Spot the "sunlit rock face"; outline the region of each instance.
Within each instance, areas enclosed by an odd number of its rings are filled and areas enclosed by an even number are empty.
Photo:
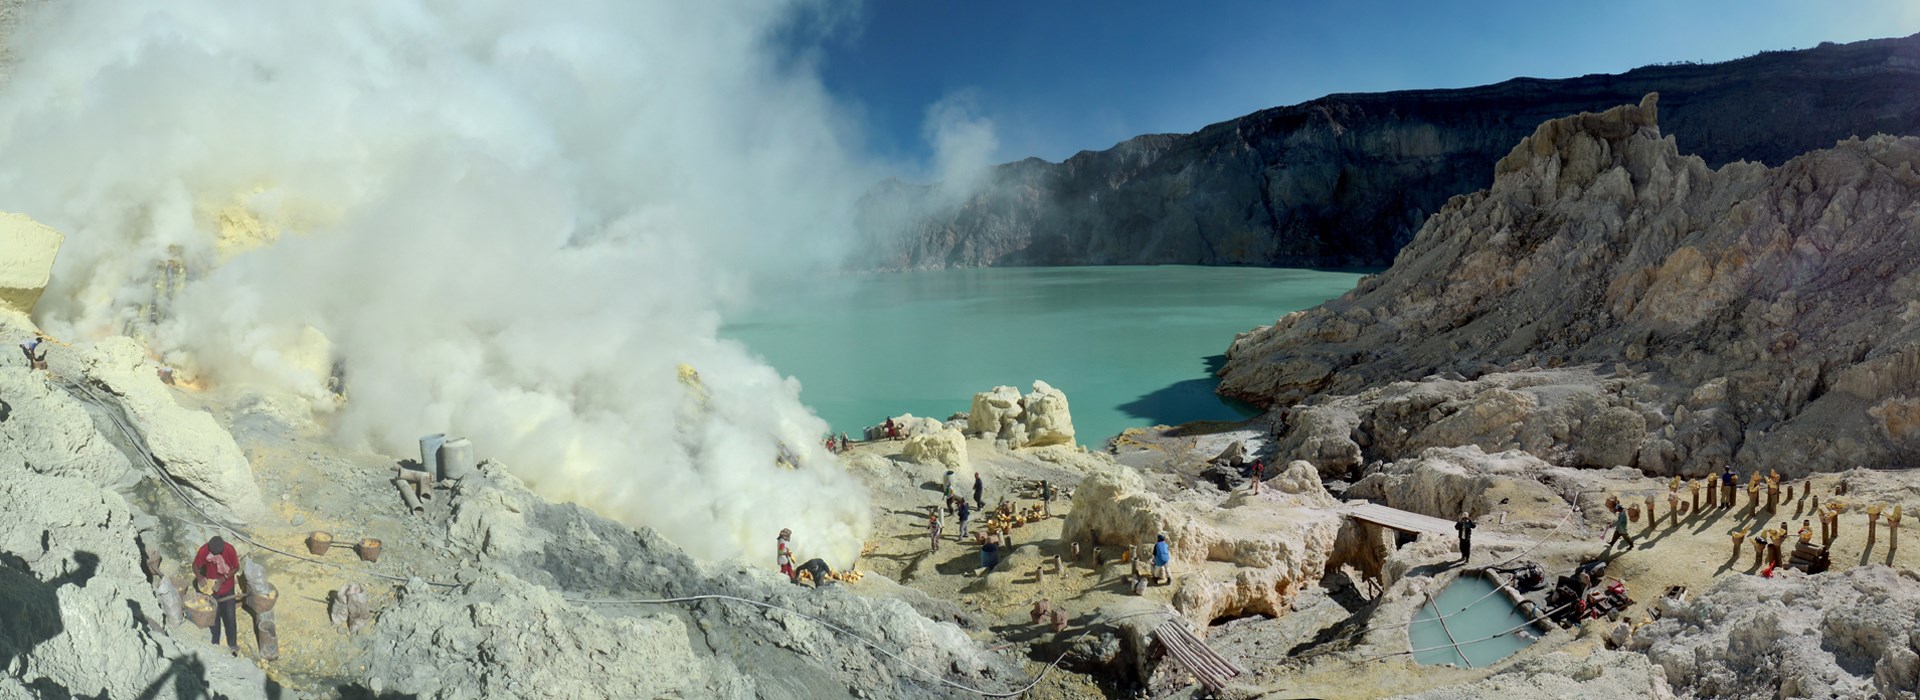
[[[1126,545],[1138,546],[1142,558],[1149,558],[1158,535],[1166,535],[1178,584],[1172,603],[1187,619],[1199,621],[1253,614],[1281,616],[1301,590],[1319,582],[1335,552],[1345,519],[1333,509],[1339,504],[1327,493],[1310,465],[1297,461],[1271,480],[1270,487],[1257,496],[1243,489],[1226,494],[1203,488],[1165,497],[1149,489],[1139,474],[1125,466],[1094,474],[1080,483],[1062,531],[1066,542],[1088,542],[1096,537],[1113,560]]]
[[[1337,300],[1240,335],[1230,346],[1221,393],[1284,410],[1283,444],[1312,449],[1307,457],[1336,472],[1367,460],[1401,458],[1428,447],[1475,444],[1489,451],[1519,448],[1566,466],[1635,466],[1655,473],[1700,474],[1728,462],[1795,475],[1862,465],[1896,466],[1920,455],[1910,409],[1920,375],[1920,227],[1920,139],[1878,136],[1808,153],[1774,168],[1739,162],[1714,170],[1660,133],[1658,98],[1650,95],[1638,104],[1545,122],[1498,162],[1492,188],[1453,199],[1430,220],[1391,268]]]
[[[997,166],[971,196],[954,201],[947,187],[888,181],[863,199],[861,228],[874,239],[869,265],[887,268],[1084,264],[1242,264],[1299,266],[1384,266],[1450,198],[1490,186],[1492,173],[1485,168],[1545,120],[1634,101],[1650,91],[1664,95],[1662,128],[1712,167],[1745,159],[1772,165],[1853,136],[1920,134],[1920,38],[1909,37],[1777,52],[1719,64],[1646,67],[1621,74],[1554,80],[1519,79],[1468,89],[1333,95],[1301,104],[1268,109],[1185,134],[1145,134],[1100,151],[1084,151],[1058,164],[1032,158]]]
[[[0,212],[0,305],[22,312],[31,312],[48,284],[57,253],[64,238],[59,232],[38,223],[24,215]]]

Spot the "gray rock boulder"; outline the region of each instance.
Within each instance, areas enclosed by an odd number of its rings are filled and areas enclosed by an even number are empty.
[[[5,444],[0,446],[0,530],[0,646],[0,697],[138,697],[151,692],[256,697],[268,687],[264,675],[250,662],[211,652],[211,648],[166,636],[163,609],[143,575],[131,508],[120,495],[80,478],[36,473],[24,468],[24,459]]]
[[[250,464],[233,439],[207,412],[180,407],[134,340],[118,335],[95,345],[84,354],[85,376],[101,383],[119,402],[157,460],[179,483],[206,499],[202,502],[213,514],[242,522],[265,515],[266,510]]]
[[[1920,685],[1920,576],[1878,565],[1868,565],[1810,577],[1791,569],[1770,579],[1742,576],[1722,577],[1696,598],[1638,632],[1631,645],[1664,669],[1678,691],[1693,697],[1851,697],[1914,698]]]

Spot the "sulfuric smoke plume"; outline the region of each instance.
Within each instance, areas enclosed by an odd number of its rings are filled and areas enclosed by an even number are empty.
[[[7,38],[11,62],[0,99],[0,209],[25,212],[69,235],[37,320],[57,333],[83,338],[138,330],[165,358],[219,382],[253,384],[310,397],[316,412],[334,410],[313,353],[345,367],[349,401],[323,419],[345,443],[408,456],[418,435],[442,431],[472,437],[480,456],[499,458],[546,496],[580,502],[631,524],[651,526],[698,555],[771,560],[773,533],[791,526],[801,556],[824,556],[839,566],[854,557],[869,526],[864,491],[815,441],[828,427],[798,402],[798,386],[717,334],[723,310],[745,297],[755,276],[823,270],[840,260],[852,202],[878,175],[859,153],[858,136],[805,62],[784,60],[774,41],[815,23],[830,8],[795,2],[498,2],[407,0],[289,3],[53,0],[27,5]],[[168,259],[191,272],[177,295],[154,291]],[[774,466],[783,448],[797,454],[797,469]],[[698,371],[697,383],[681,378],[682,363]]]

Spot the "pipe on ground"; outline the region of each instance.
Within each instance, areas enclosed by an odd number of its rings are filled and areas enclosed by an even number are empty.
[[[437,480],[433,472],[408,469],[403,466],[396,465],[397,479],[414,484],[416,495],[423,501],[432,500],[431,491]]]
[[[415,495],[413,486],[403,479],[396,478],[392,481],[398,488],[404,501],[412,514],[419,515],[424,515],[424,508],[416,495]]]

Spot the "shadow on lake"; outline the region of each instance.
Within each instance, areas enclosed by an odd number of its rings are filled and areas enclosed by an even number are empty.
[[[1213,374],[1225,365],[1226,357],[1222,354],[1201,358],[1205,373],[1202,377],[1180,381],[1151,391],[1119,406],[1120,410],[1130,417],[1143,419],[1158,424],[1173,425],[1202,420],[1242,420],[1259,415],[1259,409],[1247,403],[1219,396],[1215,390],[1221,381]]]

